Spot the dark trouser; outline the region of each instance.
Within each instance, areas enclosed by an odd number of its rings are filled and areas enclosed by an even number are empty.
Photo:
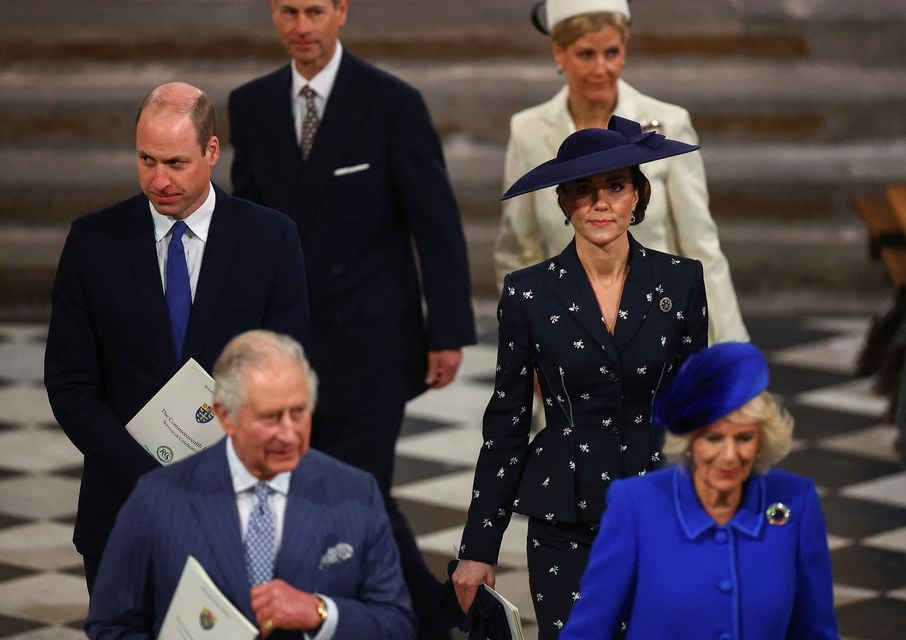
[[[83,556],[83,566],[84,566],[87,589],[90,597],[97,577],[100,561],[100,559],[88,556]]]
[[[597,533],[597,524],[578,524],[550,522],[530,517],[527,538],[527,561],[530,587],[539,631],[537,640],[556,640],[567,621],[574,602],[581,597],[580,588],[581,579],[589,558],[591,547]]]
[[[906,366],[903,366],[902,375],[895,418],[895,423],[899,432],[899,445],[900,463],[901,469],[906,470]]]
[[[419,624],[419,638],[424,640],[449,637],[447,630],[433,632],[432,608],[440,598],[442,586],[427,568],[408,523],[390,494],[393,476],[396,443],[402,425],[404,404],[366,415],[346,416],[314,416],[311,446],[347,463],[369,472],[375,477],[383,497],[395,540],[399,549],[402,571],[413,602],[413,609]]]

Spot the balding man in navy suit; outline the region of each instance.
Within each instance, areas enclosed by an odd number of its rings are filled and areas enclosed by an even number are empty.
[[[142,194],[73,222],[62,253],[52,293],[52,311],[45,358],[45,383],[53,412],[62,429],[85,457],[74,537],[77,550],[83,555],[89,592],[114,518],[141,475],[160,466],[125,430],[125,425],[191,356],[208,372],[227,341],[249,328],[269,328],[306,340],[309,327],[307,293],[301,247],[293,223],[280,213],[229,195],[212,184],[211,173],[220,153],[213,105],[201,90],[183,83],[168,83],[150,92],[143,103],[136,123],[136,159]]]

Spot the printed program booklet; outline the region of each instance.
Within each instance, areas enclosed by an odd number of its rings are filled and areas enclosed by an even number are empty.
[[[189,555],[160,630],[157,640],[255,640],[258,636],[258,630],[222,593],[207,574],[202,566],[193,556]]]
[[[509,632],[509,637],[513,640],[524,640],[524,636],[519,611],[517,607],[498,592],[486,585],[481,586],[502,605],[507,621]]]
[[[126,425],[126,429],[143,448],[162,465],[167,465],[190,456],[211,446],[223,437],[224,433],[218,421],[214,419],[213,401],[214,379],[191,357],[177,372]]]

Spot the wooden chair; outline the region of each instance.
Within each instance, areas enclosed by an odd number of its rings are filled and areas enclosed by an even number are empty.
[[[872,259],[879,259],[884,263],[886,272],[893,287],[892,300],[885,310],[873,319],[865,343],[856,363],[857,375],[878,374],[877,392],[889,396],[899,383],[903,359],[903,351],[906,346],[906,185],[890,186],[884,196],[862,196],[855,198],[854,202],[857,212],[866,225],[869,238],[869,253]]]

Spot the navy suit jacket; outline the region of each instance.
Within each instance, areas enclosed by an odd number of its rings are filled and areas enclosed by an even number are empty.
[[[208,450],[143,477],[121,511],[102,561],[86,627],[90,638],[155,638],[159,630],[189,554],[195,557],[221,591],[254,624],[240,524],[224,440]],[[378,486],[371,476],[311,449],[292,473],[280,547],[275,563],[274,576],[301,590],[328,596],[337,604],[339,619],[335,639],[402,640],[414,636],[413,619],[395,545]],[[352,546],[351,558],[336,563],[321,563],[327,550],[343,542]],[[288,634],[276,633],[275,640]]]
[[[477,465],[472,499],[460,557],[494,564],[511,511],[550,521],[570,523],[598,522],[605,507],[605,490],[611,480],[645,472],[660,465],[660,431],[651,427],[651,404],[658,390],[671,380],[680,363],[693,352],[707,345],[707,312],[702,265],[697,261],[642,248],[630,235],[629,273],[625,282],[613,336],[606,330],[596,298],[572,241],[559,256],[506,276],[498,312],[499,326],[498,357],[494,391],[483,418],[483,444]],[[529,445],[533,396],[533,370],[540,385],[546,425]]]
[[[296,141],[291,104],[291,71],[288,65],[232,91],[229,100],[231,142],[235,152],[232,167],[233,193],[281,211],[296,221],[305,254],[312,318],[312,362],[320,381],[318,412],[324,415],[355,415],[373,408],[402,404],[425,389],[426,350],[456,349],[475,341],[466,250],[460,219],[444,165],[441,146],[420,93],[402,81],[358,59],[344,49],[334,85],[307,161],[303,160]],[[417,270],[413,241],[419,254]],[[428,311],[425,321],[421,297]]]
[[[85,457],[74,538],[77,549],[84,555],[99,558],[119,510],[140,475],[160,466],[126,431],[124,426],[178,369],[155,246],[152,216],[147,199],[142,194],[73,222],[62,253],[52,293],[52,311],[45,356],[45,383],[54,415],[69,438]],[[301,250],[292,222],[272,210],[231,196],[216,188],[216,200],[184,345],[185,357],[193,357],[208,373],[228,340],[247,329],[266,328],[307,341],[308,307]]]
[[[628,620],[628,639],[670,638],[678,640],[698,640],[702,638],[831,640],[838,638],[833,602],[831,569],[825,527],[818,496],[812,481],[778,469],[761,476],[754,473],[745,484],[741,506],[729,523],[721,527],[708,516],[696,495],[688,469],[682,466],[661,470],[646,477],[612,483],[608,496],[608,505],[581,584],[580,593],[560,640],[610,640],[621,621]],[[767,507],[779,501],[790,508],[790,518],[784,525],[770,524],[765,515]]]

